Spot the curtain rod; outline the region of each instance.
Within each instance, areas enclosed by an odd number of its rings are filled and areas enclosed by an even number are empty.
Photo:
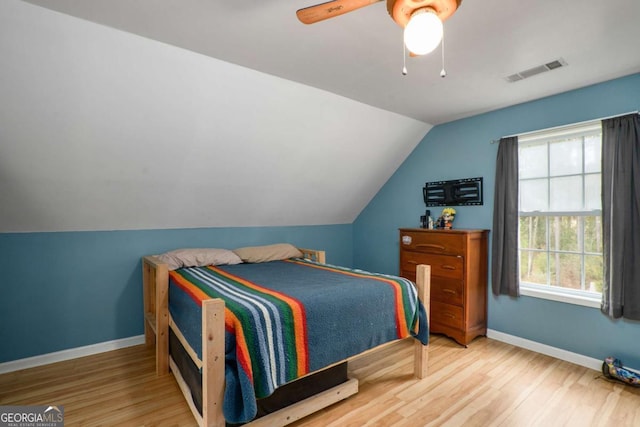
[[[600,121],[632,114],[639,114],[638,110],[633,111],[604,117],[587,120],[566,125],[561,125],[538,130],[520,133],[501,137],[500,139],[496,140],[491,140],[490,143],[491,144],[499,143],[501,138],[506,138],[518,136],[524,136],[536,133],[543,132],[551,131],[557,129],[569,126],[577,126],[591,122],[596,121]]]

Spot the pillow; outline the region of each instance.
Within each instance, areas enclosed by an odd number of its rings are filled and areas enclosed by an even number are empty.
[[[251,247],[246,247],[233,250],[244,262],[251,263],[256,263],[280,260],[297,257],[301,257],[304,255],[294,246],[287,243],[281,243],[279,244]]]
[[[185,248],[167,252],[157,256],[160,260],[168,265],[169,270],[175,270],[179,268],[211,265],[238,264],[242,261],[235,253],[227,249],[205,248]]]

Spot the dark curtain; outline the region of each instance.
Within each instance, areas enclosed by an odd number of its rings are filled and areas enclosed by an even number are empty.
[[[507,137],[500,140],[497,157],[495,185],[493,223],[492,236],[492,290],[495,295],[504,294],[516,297],[520,295],[519,288],[518,255],[517,241],[518,231],[518,141],[517,137]]]
[[[640,115],[632,114],[602,121],[602,210],[604,278],[601,311],[610,317],[640,320]]]

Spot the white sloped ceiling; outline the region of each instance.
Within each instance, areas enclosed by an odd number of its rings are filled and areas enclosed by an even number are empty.
[[[432,126],[320,90],[15,0],[0,2],[0,178],[0,232],[11,232],[330,224],[351,223]]]

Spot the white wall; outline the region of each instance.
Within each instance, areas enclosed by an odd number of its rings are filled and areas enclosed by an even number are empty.
[[[346,98],[15,0],[3,0],[0,6],[0,232],[51,231],[330,224],[351,223],[429,130],[431,125],[358,103]]]

